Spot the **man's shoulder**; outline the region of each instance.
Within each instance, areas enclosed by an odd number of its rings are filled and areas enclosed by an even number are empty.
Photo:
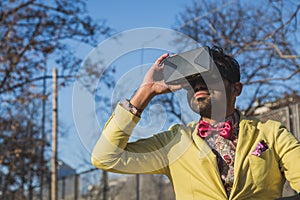
[[[244,127],[252,127],[252,130],[256,130],[259,135],[264,135],[264,137],[266,137],[270,139],[277,135],[280,131],[281,130],[286,129],[286,128],[281,122],[274,120],[270,119],[266,120],[262,120],[256,117],[246,117],[242,120],[244,120],[244,122],[242,122]]]
[[[187,124],[188,125],[180,124],[174,124],[170,126],[168,130],[175,133],[176,132],[178,132],[178,130],[192,130],[196,128],[197,124],[197,122],[193,121]]]
[[[247,124],[252,124],[258,127],[265,127],[269,128],[271,127],[275,128],[279,127],[278,128],[283,126],[281,122],[275,120],[269,119],[263,120],[258,118],[254,116],[246,116],[248,117],[242,116],[244,117],[240,120],[244,120]]]
[[[195,129],[197,125],[197,122],[190,122],[190,123],[186,125],[182,124],[174,124],[169,127],[169,129],[161,134],[162,136],[170,139],[175,138],[182,138],[182,136],[190,138]]]
[[[287,128],[280,122],[275,120],[267,119],[269,120],[261,121],[260,119],[258,126],[261,130],[262,129],[269,131],[277,131],[282,128]]]

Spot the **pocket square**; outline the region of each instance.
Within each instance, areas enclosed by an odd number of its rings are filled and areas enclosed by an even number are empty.
[[[262,140],[257,144],[256,148],[251,154],[256,156],[260,156],[262,155],[260,154],[268,149],[268,146],[264,140]]]

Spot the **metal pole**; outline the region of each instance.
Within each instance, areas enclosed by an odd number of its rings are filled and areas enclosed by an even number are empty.
[[[136,174],[136,200],[140,200],[140,175],[138,174]]]
[[[42,121],[41,128],[42,133],[41,137],[42,143],[40,155],[40,165],[42,166],[40,178],[40,188],[39,199],[42,200],[43,200],[43,196],[44,182],[45,182],[44,177],[45,172],[44,169],[44,154],[46,142],[45,126],[46,118],[46,91],[47,83],[46,81],[47,69],[46,67],[44,72],[43,87],[43,91],[42,108]]]
[[[108,172],[104,170],[103,170],[102,174],[103,186],[103,197],[102,195],[103,200],[107,200],[108,198],[108,188],[109,190],[108,185]]]
[[[75,178],[74,185],[75,186],[74,191],[75,195],[74,193],[74,200],[78,200],[78,196],[79,186],[79,175],[77,174],[75,174]]]
[[[53,106],[52,115],[52,147],[51,170],[51,200],[57,200],[57,162],[56,164],[57,158],[57,118],[58,120],[57,111],[57,69],[55,68],[54,67],[52,72],[53,80],[53,95],[52,108]]]

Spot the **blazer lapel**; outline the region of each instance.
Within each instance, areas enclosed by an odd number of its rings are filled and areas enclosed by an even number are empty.
[[[239,181],[239,177],[244,175],[241,175],[241,170],[245,161],[245,160],[249,159],[247,157],[252,148],[253,144],[253,139],[255,138],[255,134],[257,125],[257,121],[255,120],[248,120],[243,116],[241,116],[239,127],[239,132],[237,146],[235,155],[234,172],[234,180],[232,189],[229,200],[230,199],[238,192],[239,188],[238,189]]]
[[[198,128],[196,127],[192,134],[192,137],[193,141],[199,150],[199,156],[203,159],[208,159],[210,163],[211,168],[208,170],[211,170],[209,174],[210,177],[215,177],[217,180],[214,181],[218,182],[218,187],[217,185],[219,191],[222,191],[222,195],[225,197],[227,196],[226,193],[225,189],[222,182],[218,168],[217,161],[216,157],[207,143],[207,142],[198,136],[197,132]]]

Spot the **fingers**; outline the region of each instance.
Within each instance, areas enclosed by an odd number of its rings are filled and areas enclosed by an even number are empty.
[[[164,54],[157,59],[155,63],[156,64],[160,64],[163,60],[169,56],[169,55],[170,54],[166,53]]]
[[[163,60],[169,56],[169,54],[167,53],[165,53],[158,58],[154,64],[149,70],[146,74],[142,83],[143,86],[149,86],[153,89],[151,89],[155,94],[155,95],[167,93],[179,90],[183,88],[183,85],[169,85],[165,83],[163,75],[163,65],[160,65]]]
[[[174,92],[181,89],[182,87],[178,85],[168,85],[169,91],[170,92]]]
[[[172,85],[168,85],[169,89],[173,92],[181,89],[185,89],[187,87],[188,83],[184,83],[182,84]]]

